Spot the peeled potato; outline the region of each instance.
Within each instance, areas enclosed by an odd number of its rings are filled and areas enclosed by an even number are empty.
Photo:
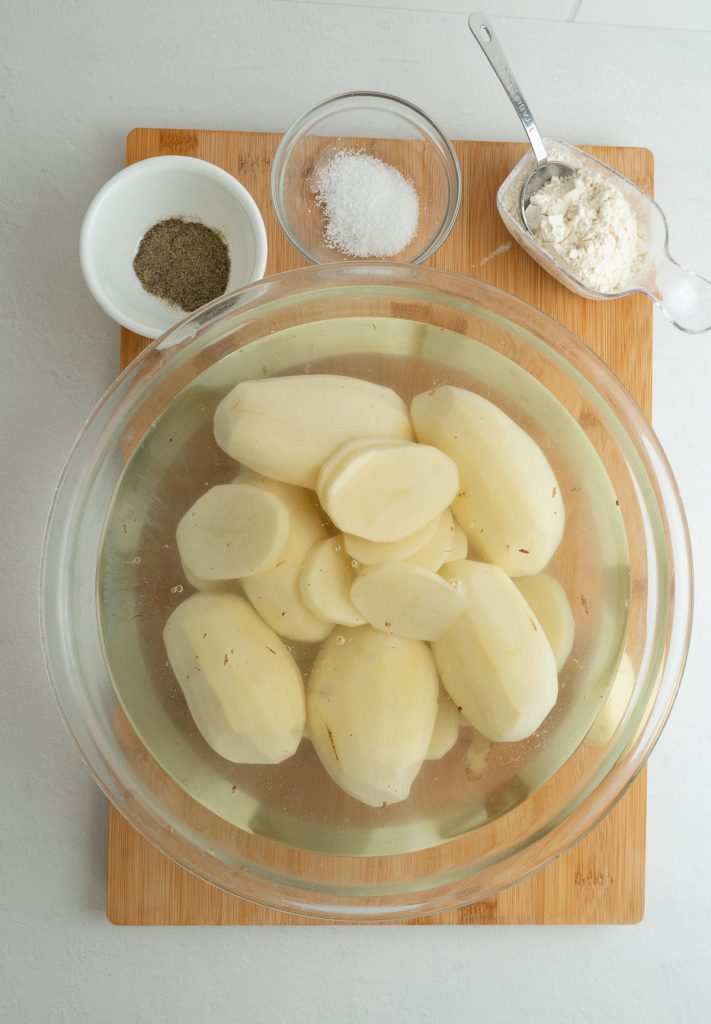
[[[308,554],[300,577],[300,591],[305,604],[320,618],[332,623],[350,626],[362,625],[365,621],[353,604],[350,597],[350,591],[356,575],[350,556],[345,548],[342,534],[335,537],[325,538],[317,543]]]
[[[172,612],[164,629],[164,639],[169,661],[184,694],[194,721],[208,744],[221,756],[233,762],[261,764],[279,763],[295,753],[302,736],[305,722],[305,702],[302,678],[296,663],[273,630],[268,627],[244,598],[228,593],[200,593],[189,597]]]
[[[415,396],[410,409],[418,440],[437,446],[454,460],[459,472],[459,492],[453,503],[453,512],[477,552],[486,560],[498,565],[511,576],[533,575],[541,571],[550,560],[563,535],[565,513],[559,488],[551,466],[539,446],[504,412],[480,396],[456,387],[445,386]]]
[[[229,580],[257,574],[274,565],[285,548],[290,530],[289,510],[283,501],[277,496],[249,483],[240,483],[213,486],[196,501],[179,522],[176,533],[177,545],[183,565],[197,577],[206,580]]]
[[[279,635],[298,641],[313,642],[323,640],[332,629],[332,624],[320,618],[304,602],[299,584],[301,571],[307,554],[325,535],[325,528],[311,494],[306,490],[266,479],[249,477],[252,484],[280,497],[289,510],[291,528],[286,545],[276,563],[265,572],[243,579],[242,583],[245,594],[262,617]]]
[[[203,592],[238,592],[240,583],[236,580],[206,580],[194,574],[182,563],[182,569],[187,582],[196,590]]]
[[[425,760],[437,760],[444,756],[456,743],[459,732],[459,711],[445,691],[440,691],[434,728]]]
[[[635,673],[633,664],[628,654],[624,652],[609,694],[606,701],[586,737],[586,741],[594,745],[603,746],[609,742],[619,725],[625,713],[631,697],[635,682]]]
[[[572,651],[575,633],[575,622],[570,605],[564,590],[560,583],[552,577],[544,574],[528,577],[521,577],[515,580],[515,584],[526,600],[543,629],[555,655],[557,670],[561,669]]]
[[[446,508],[440,515],[435,532],[426,544],[406,560],[436,573],[445,562],[465,558],[467,549],[466,537],[461,529],[455,521],[450,510]],[[455,554],[455,545],[457,550]]]
[[[450,504],[458,488],[457,468],[449,457],[430,445],[397,443],[358,450],[345,457],[332,472],[322,472],[318,484],[318,495],[322,506],[339,529],[374,542],[400,541],[423,527]]]
[[[405,800],[427,753],[437,713],[439,684],[432,655],[424,643],[383,634],[365,626],[355,629],[336,630],[323,645],[315,661],[307,686],[307,720],[311,741],[326,770],[340,787],[356,799],[370,806],[377,807]]]
[[[345,545],[352,558],[364,565],[372,565],[390,561],[405,561],[424,547],[432,537],[439,523],[440,517],[435,517],[418,530],[399,541],[393,542],[373,542],[351,534],[344,534]]]
[[[392,389],[352,377],[332,375],[305,375],[240,382],[219,404],[214,418],[214,432],[218,445],[232,457],[254,470],[276,480],[310,488],[315,488],[318,472],[325,461],[347,440],[372,436],[411,439],[412,431],[406,406]]]
[[[472,737],[468,746],[465,757],[465,773],[469,781],[475,781],[483,776],[492,747],[492,741],[482,735],[475,732]]]
[[[351,589],[351,601],[363,616],[375,629],[403,637],[428,641],[438,639],[456,620],[466,607],[466,599],[463,593],[455,588],[439,575],[420,566],[409,563],[384,563],[377,566],[368,567],[359,574]]]
[[[443,636],[433,643],[433,651],[443,685],[454,702],[478,732],[495,742],[521,740],[535,732],[556,702],[558,689],[555,659],[545,633],[511,579],[497,566],[465,560],[448,564],[441,569],[444,578],[457,584],[466,600],[466,609]]]

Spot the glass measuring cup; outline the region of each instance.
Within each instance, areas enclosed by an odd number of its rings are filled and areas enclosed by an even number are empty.
[[[711,330],[711,281],[685,268],[672,258],[668,250],[669,234],[667,220],[659,205],[629,179],[583,151],[559,140],[544,139],[548,151],[577,169],[586,166],[614,181],[629,203],[637,218],[645,238],[647,255],[641,268],[622,290],[606,293],[589,288],[578,280],[542,246],[521,221],[518,204],[521,185],[532,169],[534,158],[529,152],[515,165],[498,190],[497,207],[504,224],[515,239],[545,270],[573,292],[589,299],[613,299],[637,292],[647,295],[664,313],[674,326],[687,333],[696,334]]]

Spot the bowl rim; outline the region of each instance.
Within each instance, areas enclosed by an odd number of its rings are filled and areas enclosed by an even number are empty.
[[[156,339],[184,319],[184,311],[178,309],[174,319],[161,328],[155,328],[137,320],[114,303],[101,284],[95,269],[95,250],[100,238],[95,229],[96,219],[101,207],[111,200],[117,187],[133,179],[140,179],[169,168],[184,174],[200,177],[219,183],[227,189],[246,213],[254,235],[256,249],[253,277],[238,287],[245,287],[263,277],[268,255],[268,243],[265,224],[256,202],[244,185],[232,174],[211,161],[195,157],[166,154],[136,161],[123,168],[105,182],[90,202],[81,225],[79,243],[80,264],[86,284],[94,299],[107,315],[120,325],[144,337]]]
[[[268,286],[278,291],[302,279],[303,288],[286,292],[295,302],[323,286],[324,275],[347,278],[351,287],[363,286],[364,264],[344,263],[291,270],[238,290],[195,313],[147,347],[121,374],[97,405],[74,443],[54,493],[43,541],[40,588],[40,617],[43,653],[54,696],[72,738],[99,787],[146,839],[191,872],[250,901],[295,914],[333,920],[395,920],[453,909],[490,895],[533,874],[587,834],[626,792],[646,762],[670,714],[681,681],[691,634],[693,599],[693,572],[688,528],[679,492],[667,459],[646,416],[610,368],[568,328],[530,304],[495,287],[452,272],[376,262],[368,265],[376,285],[390,282],[406,288],[421,285],[425,292],[441,284],[436,298],[458,297],[476,306],[488,293],[529,311],[536,322],[554,324],[566,343],[563,351],[539,336],[540,342],[580,372],[567,354],[605,380],[605,392],[593,389],[615,419],[622,413],[636,430],[629,438],[651,464],[653,476],[662,483],[664,522],[671,535],[665,536],[675,574],[664,660],[650,704],[651,713],[623,753],[570,814],[555,819],[521,848],[507,855],[506,865],[521,853],[523,867],[514,877],[483,891],[473,891],[471,873],[390,898],[368,893],[361,904],[327,903],[322,891],[309,890],[233,868],[230,873],[250,889],[238,892],[216,867],[206,866],[198,847],[186,834],[178,835],[163,807],[163,818],[144,806],[112,766],[107,764],[98,738],[91,733],[83,745],[77,734],[77,707],[67,707],[57,670],[66,669],[66,656],[53,641],[67,624],[66,611],[57,604],[57,571],[69,571],[62,551],[56,545],[73,526],[66,511],[76,506],[77,456],[90,445],[89,430],[103,430],[121,397],[152,376],[149,360],[164,362],[163,350],[178,356],[195,338],[196,330],[237,312],[258,309]],[[385,862],[398,855],[383,855]]]
[[[425,122],[434,138],[441,147],[453,173],[454,195],[450,199],[446,213],[437,232],[422,252],[404,265],[417,265],[423,263],[436,253],[449,236],[457,220],[461,207],[463,187],[460,163],[452,144],[438,123],[418,105],[400,96],[375,90],[350,90],[330,96],[311,107],[297,118],[285,131],[277,147],[272,161],[270,179],[270,189],[272,204],[282,231],[301,255],[311,263],[320,266],[331,265],[332,260],[320,260],[303,245],[291,227],[282,202],[280,184],[287,166],[290,149],[303,134],[318,112],[347,100],[357,98],[372,98],[385,101],[392,106],[405,108]],[[359,264],[374,262],[373,258],[356,258],[346,261]],[[403,265],[401,261],[385,258],[377,262]]]

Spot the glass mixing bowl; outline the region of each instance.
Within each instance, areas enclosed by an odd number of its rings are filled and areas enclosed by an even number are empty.
[[[118,809],[151,843],[199,876],[248,900],[300,914],[354,920],[413,917],[479,900],[533,872],[576,841],[600,819],[635,777],[656,741],[673,703],[685,659],[691,619],[691,563],[683,509],[666,460],[642,412],[607,367],[564,327],[508,294],[464,277],[405,265],[344,263],[284,273],[223,297],[182,322],[139,355],[102,399],[75,444],[54,496],[44,546],[41,602],[43,639],[48,670],[67,724],[96,780]],[[322,769],[308,740],[281,766],[240,766],[213,754],[193,725],[166,660],[161,635],[169,611],[192,590],[180,567],[173,538],[177,520],[206,486],[233,478],[236,466],[214,443],[211,424],[216,403],[237,381],[272,375],[320,372],[356,375],[392,386],[405,398],[444,382],[470,388],[493,400],[539,442],[554,468],[566,505],[566,535],[548,570],[566,589],[576,620],[575,646],[560,675],[560,700],[536,734],[522,743],[485,746],[467,728],[443,760],[426,762],[405,802],[380,809],[364,807],[339,790]],[[601,713],[622,662],[634,671],[612,727],[600,730]],[[293,644],[294,654],[306,673],[314,649]]]

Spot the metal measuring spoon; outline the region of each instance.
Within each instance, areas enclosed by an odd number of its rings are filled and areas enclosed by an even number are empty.
[[[575,174],[575,168],[565,163],[549,159],[544,145],[530,109],[526,103],[492,27],[486,15],[481,12],[475,12],[470,15],[468,22],[470,30],[480,46],[507,94],[526,132],[536,160],[536,165],[524,183],[519,198],[519,209],[522,221],[530,233],[534,233],[527,220],[526,213],[532,196],[552,178],[566,178]]]

